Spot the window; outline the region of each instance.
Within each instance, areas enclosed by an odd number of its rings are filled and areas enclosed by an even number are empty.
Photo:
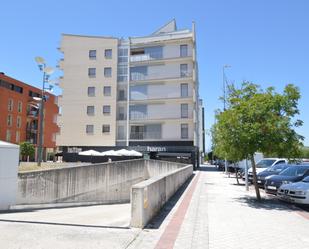
[[[107,59],[111,59],[112,57],[112,49],[105,49],[105,58]]]
[[[122,101],[126,100],[125,95],[125,90],[119,90],[118,93],[118,100],[121,101]]]
[[[104,86],[103,91],[104,96],[111,96],[111,86]]]
[[[180,45],[180,57],[187,57],[188,55],[188,45],[184,44],[186,45]]]
[[[130,86],[130,100],[143,100],[148,98],[148,85],[144,84],[146,85],[138,85]],[[153,91],[152,94],[155,95],[156,93],[157,92]],[[159,89],[161,88],[156,88]]]
[[[181,139],[188,139],[188,124],[181,124]]]
[[[110,125],[106,125],[106,124],[102,126],[102,132],[105,133],[110,133]]]
[[[180,77],[188,77],[188,64],[180,64]]]
[[[9,142],[11,141],[11,132],[12,131],[8,130],[6,132],[6,141]]]
[[[94,132],[94,125],[86,125],[86,133],[89,134],[93,134]]]
[[[88,68],[88,76],[92,78],[95,77],[96,77],[96,68]]]
[[[181,104],[181,118],[188,118],[188,104]]]
[[[9,99],[8,102],[8,111],[13,111],[13,99]]]
[[[117,129],[117,139],[125,139],[125,127],[123,126],[118,126]]]
[[[20,131],[16,131],[16,138],[15,139],[16,143],[19,143],[20,141]]]
[[[181,86],[181,97],[188,97],[188,84],[186,83],[182,83]]]
[[[147,118],[148,114],[148,106],[146,104],[140,105],[130,105],[129,110],[130,119],[134,120],[139,119],[143,119]]]
[[[131,80],[143,80],[147,79],[148,73],[148,66],[134,66],[136,67],[131,67],[130,70]]]
[[[88,87],[87,94],[88,92],[88,97],[92,97],[95,96],[95,87]]]
[[[7,117],[7,126],[12,126],[13,121],[12,116],[10,113]]]
[[[23,93],[23,88],[13,84],[7,82],[3,80],[0,80],[0,87],[2,87],[10,90],[13,91],[20,93]]]
[[[152,59],[159,59],[163,58],[163,47],[161,46],[157,46],[155,47],[146,47],[145,50],[145,54],[149,55],[149,58]]]
[[[127,81],[128,67],[127,65],[120,65],[118,66],[117,75],[117,81],[122,82]]]
[[[22,113],[22,102],[20,101],[18,101],[18,112],[21,113]]]
[[[104,76],[107,77],[112,77],[112,68],[111,67],[107,67],[105,68],[104,69]]]
[[[125,120],[125,107],[121,106],[119,106],[118,109],[118,120]]]
[[[21,117],[19,116],[17,116],[17,121],[16,122],[17,128],[21,128]]]
[[[34,92],[30,90],[28,95],[31,97],[41,97],[41,94]]]
[[[94,106],[87,106],[87,115],[93,116],[94,114],[95,109]]]
[[[96,59],[96,50],[89,50],[89,59]]]
[[[110,114],[111,112],[111,106],[109,105],[104,105],[103,108],[103,114]]]
[[[118,64],[121,63],[127,63],[128,61],[128,49],[126,48],[119,48],[118,51]]]

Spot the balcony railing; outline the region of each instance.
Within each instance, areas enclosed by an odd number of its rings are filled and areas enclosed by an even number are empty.
[[[33,117],[37,118],[39,116],[39,112],[38,111],[30,110],[32,111],[27,111],[27,116],[29,117]]]
[[[160,132],[131,132],[130,135],[130,139],[138,140],[151,139],[161,139],[162,137],[162,133]]]
[[[132,55],[130,57],[130,62],[140,62],[154,60],[170,59],[179,58],[189,57],[190,56],[187,52],[187,54],[168,56],[163,56],[163,53],[161,52],[153,52],[151,53],[144,54]]]
[[[131,55],[130,58],[130,62],[138,62],[143,61],[154,60],[163,59],[163,53],[161,52],[150,52],[152,53],[145,54]]]
[[[177,74],[167,75],[163,75],[162,73],[144,74],[140,73],[136,73],[132,72],[130,76],[130,80],[133,81],[151,80],[158,79],[162,79],[179,78],[192,77],[192,72],[183,71]]]
[[[193,117],[193,116],[192,112],[187,113],[187,115],[183,115],[175,113],[169,113],[165,112],[164,114],[163,110],[159,115],[142,114],[130,114],[130,120],[134,121],[143,120],[154,120],[171,119],[192,119]]]

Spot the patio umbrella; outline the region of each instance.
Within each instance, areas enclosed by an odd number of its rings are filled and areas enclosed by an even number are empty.
[[[88,151],[83,151],[78,153],[79,155],[90,156],[102,156],[102,153],[99,152],[94,150],[86,150]]]
[[[108,150],[110,151],[107,151],[100,153],[102,156],[120,156],[119,152],[118,154],[117,151],[112,150]]]

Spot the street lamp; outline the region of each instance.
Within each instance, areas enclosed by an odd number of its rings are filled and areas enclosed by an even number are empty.
[[[50,89],[50,87],[45,88],[45,84],[47,84],[49,79],[49,77],[54,71],[55,70],[51,67],[46,66],[45,60],[41,57],[35,57],[35,60],[38,65],[39,69],[43,72],[43,83],[41,93],[40,103],[39,124],[39,134],[37,162],[38,166],[41,166],[42,158],[43,137],[43,130],[44,112],[44,102],[46,101],[45,90]]]
[[[223,98],[224,112],[226,109],[226,81],[225,70],[226,68],[230,68],[232,66],[228,65],[224,65],[223,68],[222,72],[223,72]],[[227,174],[228,173],[227,160],[225,157],[225,174]]]

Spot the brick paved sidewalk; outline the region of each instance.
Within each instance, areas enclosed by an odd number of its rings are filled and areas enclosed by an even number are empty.
[[[290,205],[268,198],[262,193],[265,200],[261,203],[256,203],[253,190],[246,192],[244,186],[236,185],[236,180],[233,178],[229,178],[221,172],[215,171],[215,168],[210,166],[203,166],[199,173],[199,177],[195,176],[186,190],[181,196],[179,200],[174,200],[175,203],[171,204],[171,210],[165,211],[160,215],[166,218],[159,219],[154,221],[152,225],[142,231],[129,248],[178,248],[183,248],[238,249],[247,248],[254,249],[262,248],[283,249],[287,248],[292,249],[302,249],[309,248],[309,227],[308,212],[301,212]],[[183,205],[189,201],[189,205]],[[194,192],[190,194],[194,187]],[[167,242],[166,239],[172,240]]]

